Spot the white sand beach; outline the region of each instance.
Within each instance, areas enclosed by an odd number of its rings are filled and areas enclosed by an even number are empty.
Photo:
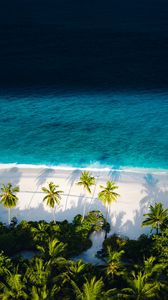
[[[163,203],[164,207],[168,207],[168,170],[138,169],[122,169],[118,170],[102,169],[97,169],[91,170],[92,175],[96,178],[97,185],[92,189],[92,195],[84,195],[82,188],[76,184],[80,176],[81,170],[73,168],[48,167],[28,165],[2,164],[0,167],[0,184],[9,182],[20,187],[20,192],[18,193],[19,201],[17,207],[13,209],[11,215],[17,217],[18,221],[24,220],[42,220],[51,221],[53,216],[51,209],[44,204],[42,200],[44,195],[41,191],[42,186],[46,186],[51,181],[60,186],[60,189],[64,191],[60,206],[56,208],[56,220],[61,221],[66,219],[71,222],[76,214],[82,214],[84,202],[87,201],[86,212],[93,210],[101,210],[105,214],[105,208],[97,196],[100,190],[99,185],[105,185],[107,179],[115,181],[119,187],[118,192],[120,196],[117,202],[112,204],[110,208],[109,219],[111,226],[111,233],[118,233],[132,238],[136,238],[142,233],[147,233],[151,230],[148,228],[142,228],[141,225],[143,218],[143,214],[147,212],[150,204],[153,204],[158,201]],[[7,210],[0,205],[0,222],[7,222]]]

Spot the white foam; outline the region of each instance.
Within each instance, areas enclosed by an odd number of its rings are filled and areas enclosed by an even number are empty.
[[[110,171],[121,172],[131,173],[140,174],[144,174],[151,173],[157,175],[161,175],[168,174],[168,169],[145,168],[131,167],[127,167],[125,166],[118,169],[117,169],[112,166],[106,166],[106,167],[99,165],[99,167],[96,167],[97,164],[93,164],[86,167],[76,167],[69,165],[56,165],[58,166],[50,165],[40,165],[28,164],[8,163],[7,164],[1,163],[0,165],[0,169],[9,169],[13,168],[26,169],[49,169],[67,171],[71,171],[78,170],[82,171],[99,172],[112,172]]]

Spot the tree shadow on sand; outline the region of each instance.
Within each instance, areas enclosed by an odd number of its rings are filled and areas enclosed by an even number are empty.
[[[164,187],[160,185],[159,179],[151,174],[146,174],[143,179],[142,187],[142,191],[143,195],[139,202],[139,207],[133,211],[133,217],[129,218],[125,221],[126,213],[123,208],[120,212],[116,212],[111,209],[110,215],[108,220],[111,225],[111,233],[117,233],[122,234],[131,238],[137,238],[140,234],[144,233],[148,234],[150,232],[150,228],[147,227],[141,228],[141,225],[144,218],[143,215],[149,211],[149,207],[152,203],[153,206],[155,202],[162,202],[165,207],[167,207],[168,193],[168,187]],[[86,209],[86,213],[93,210],[98,210],[102,211],[103,215],[105,216],[106,211],[105,207],[100,200],[99,201],[96,197],[92,198],[92,196],[88,197],[81,195],[71,195],[69,190],[68,194],[64,195],[64,200],[61,207],[56,207],[56,221],[62,221],[66,218],[70,223],[77,214],[81,214],[82,216],[85,201],[87,201]],[[22,210],[18,208],[13,209],[13,216],[17,217],[20,222],[22,219],[31,220],[41,220],[43,219],[49,222],[52,220],[52,209],[50,213],[49,208],[46,208],[42,201],[36,208],[31,207]],[[71,188],[77,179],[79,178],[80,172],[78,169],[73,175],[69,177],[69,183]],[[49,173],[53,175],[55,173],[45,172],[44,176],[42,176],[41,183],[45,180]],[[64,208],[64,202],[68,197],[69,205]],[[91,203],[91,198],[93,201]]]
[[[122,229],[123,225],[123,219],[126,214],[124,211],[120,211],[122,212],[119,212],[117,215],[116,212],[114,212],[110,213],[110,218],[111,219],[107,220],[110,224],[111,228],[110,232],[110,236],[112,234],[118,233],[116,234],[120,234],[121,233],[123,228]]]
[[[144,214],[148,213],[149,211],[150,205],[154,205],[157,201],[162,203],[164,207],[167,207],[168,199],[168,189],[166,189],[160,188],[159,183],[159,179],[155,176],[151,174],[146,174],[143,179],[144,179],[143,187],[141,192],[146,194],[145,195],[140,201],[139,204],[139,208],[135,210],[134,214],[134,218],[133,221],[129,220],[124,224],[124,230],[128,232],[130,236],[135,236],[135,231],[138,229],[140,235],[142,233],[149,234],[151,229],[148,227],[144,227],[142,231],[142,226],[141,226],[144,219]]]
[[[5,184],[9,183],[9,182],[14,186],[18,186],[20,181],[20,179],[22,175],[22,174],[19,169],[20,168],[14,167],[13,167],[9,169],[4,169],[4,171],[1,171],[0,174],[0,184],[4,183]]]
[[[45,168],[47,169],[43,169],[38,176],[36,180],[36,189],[33,194],[31,198],[30,199],[29,203],[28,204],[28,208],[31,204],[31,203],[33,200],[36,194],[39,190],[40,187],[42,187],[42,185],[46,182],[47,178],[55,175],[55,170],[51,168]]]
[[[34,208],[34,207],[27,208],[23,210],[22,210],[18,208],[13,209],[13,215],[16,216],[17,219],[20,223],[22,220],[31,221],[35,221],[44,220],[48,222],[50,222],[52,220],[53,214],[52,216],[52,211],[50,212],[46,210],[43,204],[44,203],[40,203],[37,207]]]
[[[55,176],[56,178],[56,172],[55,170],[51,168],[47,168],[47,169],[42,170],[38,177],[36,181],[37,183],[37,187],[39,187],[45,183],[48,177],[52,177]]]
[[[31,207],[24,209],[19,209],[19,207],[14,208],[12,214],[17,218],[20,223],[21,220],[34,221],[41,220],[45,220],[49,222],[53,220],[52,208],[51,210],[42,203],[41,201],[37,207]],[[65,210],[64,211],[64,207],[60,206],[56,206],[55,213],[56,217],[56,221],[59,221],[68,220],[70,223],[78,213],[82,215],[86,198],[87,197],[81,196],[76,196],[76,200],[74,196],[71,196],[70,201],[70,203],[71,207],[70,207]],[[95,198],[89,210],[86,214],[90,211],[93,210],[101,210],[103,213],[104,206]],[[104,210],[104,214],[105,216],[105,212]]]
[[[111,170],[109,171],[108,175],[110,179],[111,180],[115,182],[119,181],[121,178],[121,170],[122,170],[119,164],[115,164],[117,165],[112,166]]]
[[[77,180],[79,180],[81,173],[82,172],[78,169],[76,169],[72,172],[71,173],[69,177],[68,176],[67,182],[69,185],[70,186],[69,189],[66,199],[65,204],[65,208],[64,208],[66,211],[67,207],[68,199],[70,195],[71,191],[72,188],[75,182],[77,182]]]

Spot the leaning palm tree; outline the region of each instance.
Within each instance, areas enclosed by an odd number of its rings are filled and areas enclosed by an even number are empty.
[[[150,212],[146,214],[144,214],[144,217],[147,217],[146,220],[143,221],[142,226],[150,226],[153,228],[150,230],[156,229],[156,233],[158,234],[161,227],[168,219],[168,209],[164,209],[162,203],[155,203],[155,205],[154,206],[150,205]]]
[[[100,184],[100,188],[103,189],[99,192],[98,197],[103,203],[106,207],[107,208],[106,213],[106,219],[107,219],[109,211],[109,207],[111,203],[115,202],[120,195],[114,191],[119,188],[115,184],[115,183],[109,180],[109,182],[108,180],[105,187],[101,185]]]
[[[46,201],[48,206],[52,208],[53,210],[53,217],[54,223],[56,222],[55,219],[55,207],[56,203],[58,206],[60,203],[61,197],[61,193],[63,193],[63,191],[59,190],[56,189],[60,186],[58,185],[56,185],[52,182],[50,182],[48,188],[44,187],[42,187],[42,190],[46,195],[43,200],[44,202]]]
[[[2,188],[1,186],[0,191],[1,189],[0,200],[1,198],[0,203],[1,203],[5,206],[4,207],[8,209],[8,223],[10,226],[11,218],[11,208],[15,207],[17,203],[18,199],[18,197],[16,195],[17,192],[19,192],[19,187],[12,187],[12,184],[10,183],[6,184],[8,185],[2,184]]]
[[[95,185],[95,178],[90,174],[91,173],[87,171],[83,171],[81,174],[79,181],[78,180],[77,185],[79,185],[83,186],[84,191],[90,194],[91,194],[91,186]],[[86,202],[85,202],[83,211],[82,220],[83,222],[84,218],[86,209]]]

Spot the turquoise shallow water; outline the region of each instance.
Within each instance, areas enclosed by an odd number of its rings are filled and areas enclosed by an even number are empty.
[[[168,168],[168,92],[124,92],[120,93],[114,92],[80,93],[62,93],[41,91],[40,93],[1,93],[0,100],[0,163],[10,163],[58,165],[65,165],[85,167],[89,165],[98,166],[125,166],[155,168]]]

